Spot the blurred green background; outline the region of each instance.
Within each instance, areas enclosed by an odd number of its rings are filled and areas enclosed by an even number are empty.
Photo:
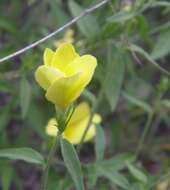
[[[98,95],[102,94],[100,103],[97,112],[102,115],[102,127],[105,139],[100,139],[105,145],[104,158],[99,165],[95,160],[95,145],[93,141],[83,145],[79,156],[83,166],[84,180],[86,189],[109,190],[127,189],[132,190],[168,190],[170,186],[169,170],[170,166],[170,113],[169,84],[170,68],[169,64],[170,56],[170,2],[162,0],[110,0],[107,4],[99,8],[89,15],[82,18],[74,25],[45,42],[13,59],[0,63],[0,149],[8,148],[31,147],[46,156],[52,140],[45,134],[45,127],[49,119],[54,113],[54,107],[44,99],[44,93],[35,82],[34,75],[35,70],[43,61],[43,52],[46,47],[56,49],[59,44],[68,40],[74,44],[77,51],[81,54],[89,53],[97,57],[98,65],[94,78],[79,100],[85,100],[89,102],[98,99]],[[62,26],[72,18],[78,15],[86,9],[102,1],[96,0],[88,0],[84,1],[78,0],[0,0],[0,58],[5,56],[47,35],[51,32]],[[39,165],[35,165],[21,161],[12,161],[2,158],[0,162],[0,190],[38,190],[40,187],[41,169]],[[63,165],[59,149],[56,155],[58,162],[54,164],[50,172],[49,185],[49,190],[73,190],[74,186]]]

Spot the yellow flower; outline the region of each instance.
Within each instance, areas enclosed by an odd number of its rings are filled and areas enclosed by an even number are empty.
[[[81,56],[76,53],[74,47],[69,43],[64,43],[54,52],[50,49],[45,49],[44,56],[44,65],[38,67],[35,73],[35,79],[39,84],[46,92],[45,96],[49,101],[53,103],[59,108],[63,110],[71,103],[80,96],[81,93],[91,80],[92,77],[97,64],[97,61],[95,57],[91,55],[85,55]]]
[[[66,32],[64,34],[63,38],[59,40],[58,40],[53,44],[57,47],[58,47],[64,43],[73,43],[74,41],[74,36],[73,38],[74,34],[74,31],[71,29],[70,29],[66,30]]]
[[[75,144],[79,144],[86,128],[90,117],[90,109],[89,105],[85,102],[79,104],[76,108],[66,128],[62,135],[63,135],[63,137],[67,139],[70,143]],[[90,140],[95,136],[96,132],[96,124],[98,124],[101,122],[101,118],[100,115],[96,114],[95,114],[92,120],[92,123],[86,135],[84,142],[86,142]],[[46,127],[46,133],[51,136],[56,136],[58,132],[57,123],[57,122],[54,117],[53,119],[50,119]]]

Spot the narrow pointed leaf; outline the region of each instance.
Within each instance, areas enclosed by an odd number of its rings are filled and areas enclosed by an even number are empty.
[[[104,91],[107,99],[110,105],[111,109],[111,111],[114,111],[118,102],[121,89],[123,82],[125,66],[125,62],[124,57],[125,59],[124,53],[117,48],[112,46],[112,47],[109,48],[108,53],[108,63],[106,72],[107,74],[104,85],[105,90]]]
[[[151,113],[153,112],[152,107],[148,104],[142,100],[139,99],[131,95],[124,91],[123,93],[122,93],[124,98],[128,100],[126,101],[128,101],[133,104],[145,110],[146,112]]]
[[[0,158],[7,158],[13,160],[21,160],[31,163],[38,164],[42,164],[44,163],[44,159],[42,155],[38,152],[31,148],[9,148],[7,149],[1,149],[0,152]]]
[[[76,152],[72,144],[71,144],[66,140],[64,139],[62,137],[60,142],[61,144],[61,149],[63,158],[66,166],[75,184],[76,190],[84,190],[83,181],[82,173],[81,168],[80,162]]]
[[[170,72],[165,69],[158,64],[145,50],[138,46],[133,44],[132,43],[129,47],[130,50],[140,54],[141,55],[152,64],[154,65],[152,66],[154,66],[163,73],[167,75],[170,75]]]
[[[132,163],[127,162],[127,166],[131,174],[137,179],[142,182],[146,184],[147,182],[147,176],[140,170],[131,164]]]
[[[103,129],[99,124],[96,128],[96,133],[95,144],[96,160],[96,161],[100,161],[102,160],[104,156],[105,144],[105,138]]]
[[[113,184],[118,186],[124,189],[129,189],[130,185],[127,179],[121,174],[117,172],[111,172],[103,169],[102,171],[101,169],[97,171],[101,174],[100,175],[105,177],[110,180]]]
[[[135,18],[135,13],[131,12],[126,12],[122,11],[108,18],[107,21],[113,23],[121,23],[129,20],[133,18],[134,16]]]
[[[21,79],[20,88],[20,103],[22,115],[22,118],[25,118],[26,115],[30,104],[31,96],[31,87],[28,81],[24,78]]]

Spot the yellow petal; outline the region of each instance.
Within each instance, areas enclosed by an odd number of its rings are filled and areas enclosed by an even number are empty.
[[[57,68],[62,71],[64,72],[65,69],[67,65],[71,62],[76,58],[80,56],[75,52],[74,46],[73,48],[72,44],[68,43],[65,43],[61,45],[56,51],[53,57],[53,59],[51,65],[56,68]]]
[[[55,104],[60,108],[63,109],[80,96],[81,93],[88,84],[90,81],[94,73],[95,68],[97,64],[96,60],[93,56],[89,55],[85,55],[77,59],[67,67],[67,72],[69,72],[64,74],[69,74],[68,77],[65,77],[61,78],[53,83],[53,84],[48,90],[46,95],[47,99]],[[70,72],[71,74],[75,73],[75,74],[70,76]]]
[[[75,144],[79,144],[86,128],[88,124],[90,117],[90,109],[89,105],[85,102],[82,102],[77,106],[67,127],[62,135],[63,135],[63,137],[67,139],[70,143]],[[51,136],[56,136],[58,131],[56,119],[54,118],[53,118],[49,120],[49,121],[46,128],[46,133]],[[84,142],[86,142],[92,139],[96,134],[96,126],[92,121],[92,123],[85,137]],[[100,116],[97,114],[96,113],[94,117],[93,119],[94,121],[94,118],[97,119],[96,121],[99,122],[98,118],[99,120]]]
[[[47,90],[52,83],[56,80],[62,76],[63,76],[63,73],[62,73],[56,69],[55,69],[51,67],[49,67],[45,65],[41,66],[39,66],[35,73],[35,78],[36,80],[39,84],[44,90]]]
[[[46,98],[53,103],[59,108],[63,110],[64,109],[72,102],[78,97],[83,89],[81,88],[79,88],[79,82],[78,84],[81,74],[82,73],[78,73],[70,77],[64,77],[60,78],[53,83],[48,89],[46,94]]]
[[[78,58],[77,58],[67,66],[65,72],[66,76],[69,76],[74,74],[78,72],[82,72],[81,79],[81,83],[85,86],[89,83],[94,73],[94,71],[97,65],[97,61],[95,57],[90,55],[85,55],[83,56],[82,56]]]
[[[69,122],[69,125],[76,125],[81,122],[81,121],[90,117],[90,109],[89,105],[85,102],[80,103],[77,107],[76,107],[72,116]]]
[[[51,66],[52,58],[53,60],[54,53],[51,49],[47,48],[46,48],[44,52],[43,58],[44,60],[44,64],[48,66]]]
[[[93,76],[96,65],[97,65],[96,60],[93,56],[87,55],[76,59],[71,65],[68,69],[68,66],[66,71],[74,73],[76,71],[77,73],[68,77],[62,78],[58,80],[49,88],[49,92],[47,92],[47,99],[48,99],[63,109],[80,96],[80,95],[84,89],[88,84]],[[74,71],[74,72],[72,72],[72,68]],[[58,97],[57,95],[58,93]]]
[[[64,132],[63,136],[73,144],[79,144],[83,135],[84,132],[88,124],[90,118],[90,114],[91,114],[89,105],[85,102],[81,103],[77,106],[67,127]],[[96,125],[92,124],[88,131],[84,140],[84,142],[91,140],[95,135],[96,133],[95,126]]]
[[[102,119],[100,115],[98,114],[94,114],[92,121],[92,123],[97,124],[101,123]]]
[[[84,142],[90,141],[91,140],[95,137],[96,133],[96,125],[92,124],[89,129],[85,137]]]
[[[48,123],[46,127],[46,133],[50,136],[57,136],[58,131],[56,119],[55,118],[51,118]]]
[[[62,109],[63,109],[80,96],[81,93],[90,81],[94,73],[95,68],[97,64],[96,58],[90,55],[85,55],[77,59],[67,67],[67,73],[65,72],[66,76],[68,73],[68,77],[65,77],[61,78],[54,83],[53,84],[48,90],[46,96],[48,100],[52,102],[58,106]],[[73,75],[71,74],[76,73]]]
[[[65,131],[64,132],[63,136],[70,142],[73,144],[79,144],[86,128],[88,123],[88,118],[75,125],[68,125]],[[85,137],[84,142],[86,142],[90,140],[95,136],[96,132],[95,125],[91,125]]]

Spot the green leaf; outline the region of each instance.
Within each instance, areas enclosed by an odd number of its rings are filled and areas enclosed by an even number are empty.
[[[123,169],[125,166],[126,168],[127,160],[128,162],[132,162],[136,159],[135,158],[133,155],[129,154],[117,154],[117,155],[112,158],[111,158],[107,160],[103,160],[103,161],[99,163],[99,167],[107,169],[109,171],[115,172],[116,171]]]
[[[34,150],[35,149],[29,148],[9,148],[7,149],[1,149],[0,152],[0,157],[3,158],[7,158],[13,160],[22,160],[30,163],[39,164],[43,164],[44,162],[44,160],[41,154]]]
[[[136,45],[132,44],[129,46],[129,48],[130,50],[136,52],[140,54],[145,58],[151,63],[159,70],[163,73],[167,75],[170,75],[170,72],[160,66],[147,52],[140,47]]]
[[[122,11],[108,18],[107,21],[112,23],[116,22],[114,23],[121,23],[131,19],[135,16],[135,13],[131,12],[128,12]]]
[[[158,59],[163,57],[167,55],[170,51],[170,30],[166,30],[168,31],[163,32],[162,31],[158,37],[158,40],[155,45],[151,53],[151,57],[154,59]]]
[[[30,104],[31,98],[31,87],[27,80],[23,77],[21,80],[20,87],[20,103],[22,115],[22,118],[25,118],[26,115]]]
[[[94,187],[96,184],[98,176],[99,178],[98,174],[95,163],[94,165],[88,165],[85,169],[87,170],[84,170],[88,172],[86,173],[85,174],[87,178],[87,184],[88,188],[86,189],[94,189]]]
[[[153,2],[152,6],[155,7],[153,6],[158,6],[169,7],[170,6],[170,2],[166,1],[155,1],[157,2]]]
[[[131,174],[138,180],[146,184],[147,182],[147,176],[141,171],[131,164],[132,163],[127,162],[127,166]]]
[[[76,22],[80,31],[85,37],[89,39],[93,38],[98,35],[98,34],[100,30],[100,29],[95,18],[96,17],[92,17],[94,16],[88,14],[88,15],[85,16],[78,21]],[[78,5],[75,1],[71,0],[70,0],[68,4],[72,15],[75,17],[81,14],[84,10],[84,9],[79,6],[81,5]]]
[[[121,51],[114,47],[110,47],[108,51],[108,64],[106,72],[107,74],[104,84],[104,92],[112,110],[113,112],[117,104],[119,98],[120,92],[123,82],[125,66],[125,62],[124,58],[125,54]]]
[[[117,172],[112,172],[105,170],[98,170],[100,176],[103,176],[110,180],[113,184],[117,185],[124,189],[129,189],[130,185],[127,179],[121,174]]]
[[[67,168],[75,184],[77,190],[84,190],[83,181],[82,173],[81,168],[80,162],[76,152],[72,144],[71,144],[66,140],[62,138],[61,137],[61,142],[60,140],[61,145],[61,149],[63,158]]]
[[[103,128],[99,125],[97,126],[96,127],[96,132],[95,143],[96,159],[97,162],[102,160],[104,156],[105,144],[105,138]]]
[[[135,158],[133,155],[129,154],[119,154],[114,157],[110,159],[101,161],[96,163],[91,164],[87,164],[86,167],[88,173],[87,173],[89,185],[92,188],[95,184],[98,177],[103,176],[108,177],[106,178],[112,178],[114,175],[117,182],[115,182],[114,179],[110,179],[114,181],[115,185],[116,184],[120,186],[125,188],[125,186],[128,187],[128,183],[126,179],[123,176],[122,183],[121,182],[121,177],[119,177],[120,173],[119,175],[118,171],[123,169],[127,166],[127,162],[131,163],[132,162],[136,159]],[[110,177],[109,176],[110,174]]]
[[[170,100],[168,99],[163,99],[161,102],[163,105],[164,106],[169,109],[170,107]]]
[[[151,113],[153,112],[152,107],[148,104],[145,102],[141,100],[136,98],[137,97],[134,97],[126,92],[124,90],[123,95],[124,99],[125,98],[131,103],[145,110],[146,112]]]

